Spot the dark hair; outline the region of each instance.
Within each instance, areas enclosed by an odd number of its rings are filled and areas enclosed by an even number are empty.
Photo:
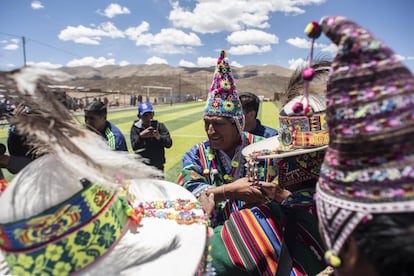
[[[391,275],[407,276],[413,274],[414,260],[414,213],[395,213],[393,214],[388,214],[374,215],[372,219],[366,223],[362,223],[357,226],[352,235],[356,241],[359,249],[367,260],[375,267],[380,276],[393,276]]]
[[[97,101],[92,101],[90,104],[85,107],[84,111],[92,112],[98,115],[106,115],[107,113],[107,108],[105,104],[103,102],[99,101],[95,100]]]
[[[243,92],[239,94],[239,98],[241,102],[243,110],[248,112],[253,111],[257,112],[255,113],[257,114],[259,110],[260,100],[258,96],[250,92]]]

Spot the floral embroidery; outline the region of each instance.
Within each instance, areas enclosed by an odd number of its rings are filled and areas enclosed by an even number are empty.
[[[224,101],[223,106],[223,107],[225,110],[225,111],[229,112],[233,110],[234,108],[234,103],[231,101]]]

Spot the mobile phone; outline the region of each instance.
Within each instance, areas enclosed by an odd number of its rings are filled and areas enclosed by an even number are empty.
[[[151,120],[150,122],[150,126],[154,128],[155,129],[159,128],[158,127],[158,121],[156,120]]]

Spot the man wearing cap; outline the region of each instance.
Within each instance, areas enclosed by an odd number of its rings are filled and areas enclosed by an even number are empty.
[[[135,120],[132,125],[130,133],[131,145],[135,152],[145,158],[144,162],[159,169],[159,170],[164,171],[165,157],[165,148],[172,148],[172,140],[166,125],[153,119],[154,117],[154,111],[150,102],[141,102],[138,107],[138,115],[139,120]]]
[[[124,135],[122,133],[115,125],[107,120],[107,106],[102,102],[97,100],[92,102],[84,108],[85,116],[85,121],[86,125],[90,130],[94,131],[104,137],[108,144],[111,149],[118,151],[128,151]]]

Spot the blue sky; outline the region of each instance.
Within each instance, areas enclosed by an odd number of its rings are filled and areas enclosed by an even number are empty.
[[[306,59],[309,53],[309,40],[303,32],[307,22],[316,21],[327,15],[342,15],[350,18],[367,28],[394,50],[414,73],[414,18],[413,14],[414,2],[409,0],[211,0],[124,0],[120,1],[92,0],[0,0],[0,70],[10,70],[24,65],[22,36],[25,36],[26,63],[52,67],[87,65],[97,67],[110,64],[118,65],[163,63],[173,66],[202,67],[214,65],[220,49],[227,49],[230,62],[234,66],[274,64],[293,69],[300,62]],[[335,53],[335,48],[328,39],[322,36],[317,42],[316,54],[331,56]]]

